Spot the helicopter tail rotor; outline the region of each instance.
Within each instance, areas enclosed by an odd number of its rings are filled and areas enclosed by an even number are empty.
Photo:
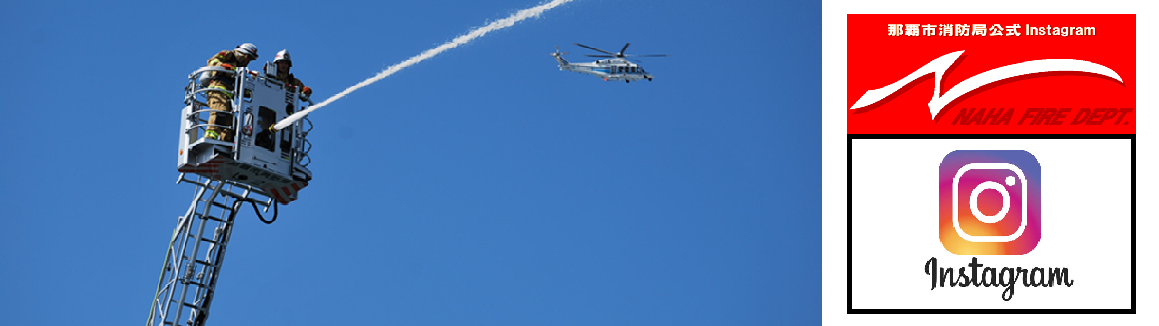
[[[557,45],[555,47],[556,51],[550,55],[555,56],[567,55],[570,52],[563,52],[561,53]]]

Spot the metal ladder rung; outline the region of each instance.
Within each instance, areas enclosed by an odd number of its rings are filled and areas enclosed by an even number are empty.
[[[213,220],[219,222],[224,222],[224,220],[220,218],[211,215],[209,216],[202,216],[202,214],[198,213],[191,214],[198,218],[203,218]]]
[[[187,261],[191,261],[205,265],[217,268],[219,266],[215,265],[214,265],[202,260],[195,259],[191,259],[187,257],[184,259]]]
[[[222,245],[219,241],[210,239],[203,237],[198,237],[197,235],[189,233],[187,238],[197,238],[203,241],[218,245]]]
[[[224,209],[228,211],[232,211],[234,209],[231,207],[229,207],[223,204],[216,201],[212,202],[212,204],[213,206]]]
[[[193,260],[197,263],[201,263],[200,264],[215,268],[219,268],[219,264],[213,264],[206,261],[200,260]]]
[[[183,303],[184,306],[187,307],[191,308],[200,312],[204,312],[204,309],[195,305],[188,303]]]

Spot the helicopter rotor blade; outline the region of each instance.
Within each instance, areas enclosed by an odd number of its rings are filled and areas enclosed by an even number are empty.
[[[597,51],[610,55],[615,55],[615,54],[604,50],[592,47],[587,46],[577,43],[572,43],[574,44],[581,47]]]
[[[614,58],[617,56],[611,55],[599,55],[585,54],[585,56],[589,57],[608,58]]]
[[[624,56],[624,52],[628,47],[630,44],[631,43],[626,43],[625,45],[617,55],[617,56],[622,57]]]
[[[626,55],[624,56],[631,57],[667,57],[671,55],[665,54],[649,54],[647,55]]]

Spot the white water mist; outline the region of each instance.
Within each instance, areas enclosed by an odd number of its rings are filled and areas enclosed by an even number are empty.
[[[477,28],[455,38],[451,41],[423,52],[406,60],[391,66],[374,76],[348,88],[341,92],[327,99],[304,110],[294,114],[279,122],[272,128],[276,130],[284,129],[290,125],[316,109],[323,107],[351,93],[356,90],[380,80],[397,72],[402,69],[432,57],[440,53],[471,41],[492,31],[512,26],[516,23],[529,18],[536,17],[545,11],[573,0],[554,0],[544,4],[519,11],[511,16],[491,23],[485,26]]]

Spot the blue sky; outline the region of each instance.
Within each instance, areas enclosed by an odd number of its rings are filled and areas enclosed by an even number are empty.
[[[818,324],[821,317],[820,1],[710,1],[578,0],[400,71],[311,114],[314,180],[271,226],[260,223],[250,210],[238,215],[208,325],[388,324],[393,325],[729,325]],[[458,1],[430,0],[376,3],[333,1],[246,3],[7,2],[0,9],[6,78],[0,78],[4,139],[0,141],[0,323],[9,325],[138,324],[145,322],[169,236],[192,197],[193,186],[175,184],[177,130],[186,76],[216,52],[250,41],[260,48],[254,69],[285,47],[294,55],[294,73],[313,89],[318,102],[395,64],[474,28],[540,3],[536,0]],[[585,60],[575,42],[612,51],[631,41],[628,54],[667,53],[671,58],[646,58],[643,65],[657,79],[627,84],[559,70],[549,54],[557,44],[573,62]]]

